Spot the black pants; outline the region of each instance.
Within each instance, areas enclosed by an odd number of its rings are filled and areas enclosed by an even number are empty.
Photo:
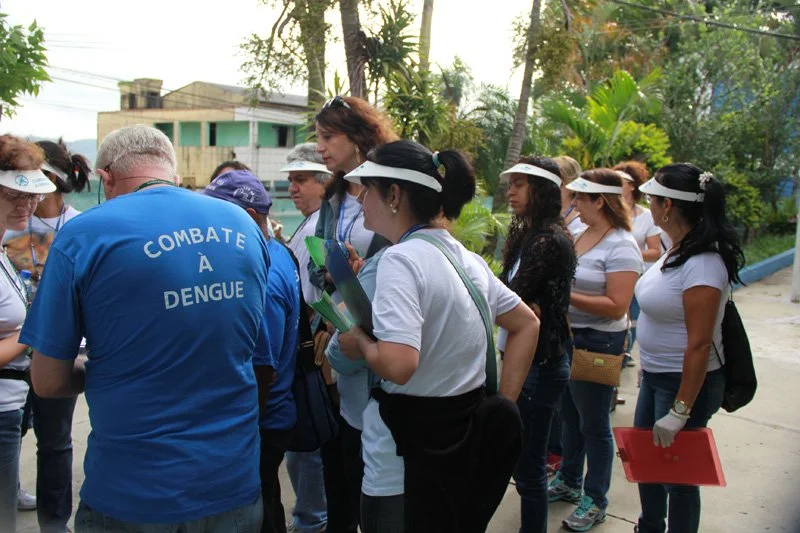
[[[392,496],[380,497],[369,496],[362,493],[361,498],[361,528],[363,533],[405,533],[405,528],[404,521],[405,517],[404,512],[404,494]]]
[[[287,533],[285,511],[281,501],[281,490],[278,475],[278,470],[283,459],[291,438],[291,430],[261,430],[260,477],[261,477],[264,517],[260,533]]]
[[[360,517],[360,508],[361,488],[364,466],[361,450],[361,431],[351,426],[337,412],[337,421],[339,425],[339,431],[337,437],[323,446],[321,451],[328,511],[327,533],[357,533]]]

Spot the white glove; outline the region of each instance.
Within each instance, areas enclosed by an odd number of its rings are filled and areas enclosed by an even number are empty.
[[[653,427],[653,441],[655,446],[660,446],[667,449],[673,442],[676,434],[683,429],[689,418],[689,415],[680,415],[671,408],[667,415],[658,420]]]

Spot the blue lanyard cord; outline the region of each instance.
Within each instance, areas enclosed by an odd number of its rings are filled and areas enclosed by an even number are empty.
[[[344,197],[339,208],[339,216],[337,230],[337,237],[340,242],[349,242],[348,238],[352,237],[353,228],[357,220],[363,211],[363,205],[361,205],[358,211],[347,226],[344,227],[344,222],[345,201],[346,197]],[[343,226],[345,231],[342,231]]]
[[[570,205],[563,218],[565,219],[571,214],[574,209],[574,205]]]
[[[417,224],[408,229],[401,237],[397,243],[401,242],[409,236],[415,232],[422,229],[430,228],[433,227],[429,224]]]
[[[32,221],[33,215],[29,219],[28,225],[29,241],[34,274],[38,265],[38,261],[33,241]],[[67,209],[67,205],[65,202],[62,207],[61,213],[58,218],[54,228],[48,224],[41,218],[37,217],[44,225],[54,230],[54,235],[56,235],[65,219],[65,214]]]

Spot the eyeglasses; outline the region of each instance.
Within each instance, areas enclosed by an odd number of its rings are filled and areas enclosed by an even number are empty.
[[[351,106],[346,102],[342,96],[338,95],[327,101],[323,106],[323,109],[330,108],[334,108],[343,107],[347,109],[351,109]]]
[[[20,192],[11,192],[6,188],[2,188],[0,191],[0,196],[13,203],[23,203],[23,202],[31,204],[37,203],[43,200],[45,196],[44,194],[35,194]]]

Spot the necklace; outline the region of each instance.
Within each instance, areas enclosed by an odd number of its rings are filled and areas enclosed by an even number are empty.
[[[161,179],[152,179],[141,184],[134,188],[132,192],[134,193],[148,187],[161,184],[173,186],[176,185],[172,182],[167,180]]]
[[[317,210],[308,215],[293,233],[289,240],[290,243],[294,240],[295,236],[299,234],[303,228],[307,225],[310,219],[318,210]]]
[[[590,251],[595,247],[601,242],[602,242],[609,232],[615,228],[611,225],[594,244],[592,244],[588,249],[577,255],[578,258],[581,257]],[[589,231],[587,230],[580,234],[575,241],[576,250],[577,248],[577,244],[583,237]]]
[[[15,267],[10,262],[5,251],[0,254],[0,267],[2,267],[3,272],[8,280],[14,288],[16,292],[26,309],[28,308],[29,300],[25,286]],[[9,263],[15,275],[12,277],[10,270],[6,267]]]

